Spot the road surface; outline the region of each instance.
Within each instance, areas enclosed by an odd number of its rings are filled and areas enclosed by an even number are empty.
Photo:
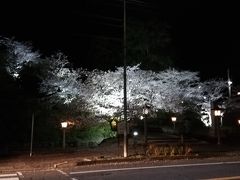
[[[102,165],[74,167],[70,169],[66,168],[60,169],[54,169],[45,171],[31,172],[23,172],[23,178],[19,179],[33,180],[31,179],[44,179],[75,180],[107,180],[111,179],[116,180],[124,180],[128,179],[133,180],[157,180],[161,179],[166,180],[189,180],[193,179],[204,180],[219,180],[236,179],[240,179],[240,161],[227,161],[193,162],[190,160],[186,163],[165,163],[165,165],[156,163],[134,163],[128,164],[124,163],[120,165],[115,164],[109,165]]]

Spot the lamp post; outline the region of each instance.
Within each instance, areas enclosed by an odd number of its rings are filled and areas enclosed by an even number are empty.
[[[147,143],[147,120],[146,122],[147,115],[149,112],[148,108],[146,107],[144,107],[143,112],[143,113],[145,117],[143,118],[144,122],[144,142],[146,146]]]
[[[32,120],[31,133],[31,137],[30,150],[30,158],[32,156],[32,152],[33,142],[33,137],[34,123],[34,113],[32,113]]]
[[[137,139],[138,133],[138,132],[139,131],[135,130],[133,132],[133,145],[136,152]]]
[[[171,117],[172,123],[173,121],[174,129],[175,131],[175,125],[177,118],[175,117]]]
[[[113,118],[115,119],[111,119],[110,122],[111,130],[113,131],[117,131],[117,119]]]
[[[215,121],[215,125],[217,130],[217,144],[220,145],[220,119],[222,115],[222,113],[220,109],[215,109],[217,110],[214,110]],[[219,119],[216,119],[217,118]]]
[[[63,130],[63,142],[62,147],[63,145],[63,150],[65,150],[65,132],[68,125],[68,122],[61,122],[61,126]]]

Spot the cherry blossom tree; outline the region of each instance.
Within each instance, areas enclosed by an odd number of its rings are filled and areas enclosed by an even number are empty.
[[[199,81],[198,73],[196,72],[184,71],[178,71],[174,69],[168,69],[164,71],[163,71],[158,74],[159,83],[159,96],[162,96],[154,103],[159,104],[160,104],[159,100],[161,101],[161,105],[157,108],[162,109],[169,111],[176,112],[182,112],[184,108],[183,103],[186,101],[196,101],[195,97],[199,95],[199,91],[197,87],[198,87]]]
[[[127,67],[128,80],[127,83],[127,92],[128,106],[137,108],[138,107],[143,107],[146,102],[152,105],[153,108],[160,109],[169,110],[178,112],[182,111],[181,103],[185,100],[189,100],[196,96],[198,88],[196,88],[199,82],[199,78],[197,77],[197,73],[188,71],[180,72],[173,70],[166,70],[162,72],[157,73],[149,70],[148,71],[139,69],[139,65],[131,67]],[[122,109],[123,90],[122,77],[123,68],[121,67],[113,71],[104,72],[102,71],[94,71],[91,77],[88,81],[89,89],[92,89],[92,94],[89,99],[88,102],[93,105],[93,107],[99,110],[98,112],[105,113],[109,115],[114,114],[117,110]],[[198,95],[199,97],[200,91]]]
[[[32,46],[30,44],[17,41],[13,39],[5,38],[1,38],[0,41],[0,45],[5,47],[7,51],[7,56],[6,69],[10,75],[11,74],[13,77],[17,78],[24,65],[28,64],[28,65],[32,63],[33,64],[39,63],[40,59],[40,55],[39,52],[33,50]]]
[[[84,90],[84,86],[81,81],[80,73],[81,69],[75,70],[72,68],[67,67],[70,65],[70,64],[66,56],[62,53],[58,53],[54,55],[53,55],[45,60],[47,64],[46,70],[46,74],[42,82],[41,88],[41,92],[43,93],[52,98],[50,98],[52,102],[62,101],[65,105],[72,102],[72,100],[76,99],[81,96]]]
[[[224,94],[227,87],[227,82],[223,80],[217,80],[213,79],[201,83],[200,87],[201,91],[202,103],[201,101],[202,113],[202,120],[207,126],[211,126],[212,124],[212,114],[211,114],[213,106],[213,103],[219,100],[224,97]]]
[[[182,113],[184,109],[189,108],[185,106],[186,102],[191,102],[192,105],[195,105],[196,109],[202,108],[204,112],[210,112],[209,102],[218,100],[223,96],[224,88],[226,87],[224,81],[216,80],[201,82],[197,72],[183,71],[178,71],[174,69],[168,69],[157,73],[157,72],[142,70],[138,66],[127,67],[127,92],[128,108],[129,110],[133,109],[138,110],[143,108],[147,102],[154,109],[159,109],[178,113]],[[96,70],[91,73],[91,71],[87,81],[87,85],[91,92],[87,101],[96,112],[98,114],[111,116],[115,113],[119,113],[123,108],[123,89],[122,76],[123,68],[119,67],[114,71],[105,72]],[[206,125],[211,125],[206,122],[211,122],[211,116],[208,116],[208,120],[202,118]],[[136,113],[142,113],[140,110]]]
[[[87,80],[85,82],[88,89],[89,94],[88,95],[87,102],[91,108],[95,110],[96,114],[107,115],[113,115],[113,113],[118,111],[118,109],[121,109],[122,105],[122,89],[123,89],[121,77],[121,72],[117,71],[110,71],[106,72],[98,70],[94,70],[88,74]]]
[[[14,77],[18,77],[24,65],[38,64],[44,69],[41,78],[42,81],[40,91],[48,97],[50,101],[59,103],[68,104],[72,102],[81,102],[89,111],[93,112],[97,115],[111,116],[115,114],[123,112],[123,67],[118,67],[113,71],[104,71],[98,70],[88,71],[80,68],[76,69],[72,68],[67,56],[60,52],[41,60],[38,51],[34,52],[31,46],[8,38],[1,38],[0,44],[6,48],[7,52],[7,56],[6,69],[8,73]],[[129,111],[135,111],[138,115],[146,104],[150,105],[152,109],[159,109],[178,113],[182,113],[186,107],[184,102],[189,102],[202,110],[203,115],[202,119],[207,125],[211,125],[211,103],[219,100],[222,96],[227,85],[225,81],[219,80],[212,80],[201,82],[197,72],[185,71],[180,71],[173,69],[167,69],[163,71],[155,72],[148,70],[141,70],[139,65],[127,67],[127,102]]]
[[[45,72],[43,73],[41,86],[40,90],[43,95],[43,99],[47,102],[49,107],[55,107],[51,108],[53,116],[59,120],[67,120],[70,124],[70,120],[75,127],[84,127],[84,126],[96,123],[99,120],[96,116],[95,119],[92,115],[93,111],[87,104],[85,98],[89,98],[89,93],[92,89],[87,89],[83,82],[90,73],[82,68],[76,69],[72,68],[67,56],[60,52],[45,59],[41,66],[42,66]]]

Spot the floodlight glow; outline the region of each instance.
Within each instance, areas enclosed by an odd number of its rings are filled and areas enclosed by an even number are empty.
[[[17,77],[18,79],[19,75],[18,73],[14,73],[13,75],[16,79]]]
[[[136,131],[134,131],[133,134],[134,136],[138,136],[138,132]]]
[[[229,87],[232,83],[232,81],[229,80],[228,83]]]
[[[147,115],[149,112],[150,111],[146,108],[144,108],[143,113],[143,114]]]

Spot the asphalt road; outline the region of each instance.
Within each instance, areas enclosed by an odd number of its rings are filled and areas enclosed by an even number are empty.
[[[29,180],[37,179],[41,179],[78,180],[76,179],[85,180],[107,180],[111,179],[116,180],[146,180],[155,180],[159,179],[168,180],[184,180],[199,179],[203,180],[210,179],[218,180],[233,179],[240,179],[240,161],[237,160],[233,161],[219,161],[215,160],[193,161],[190,160],[185,162],[178,161],[174,162],[146,163],[135,163],[125,164],[127,163],[119,164],[115,164],[97,165],[85,166],[73,167],[70,169],[66,168],[41,171],[33,172],[22,172],[23,177],[19,179]]]

